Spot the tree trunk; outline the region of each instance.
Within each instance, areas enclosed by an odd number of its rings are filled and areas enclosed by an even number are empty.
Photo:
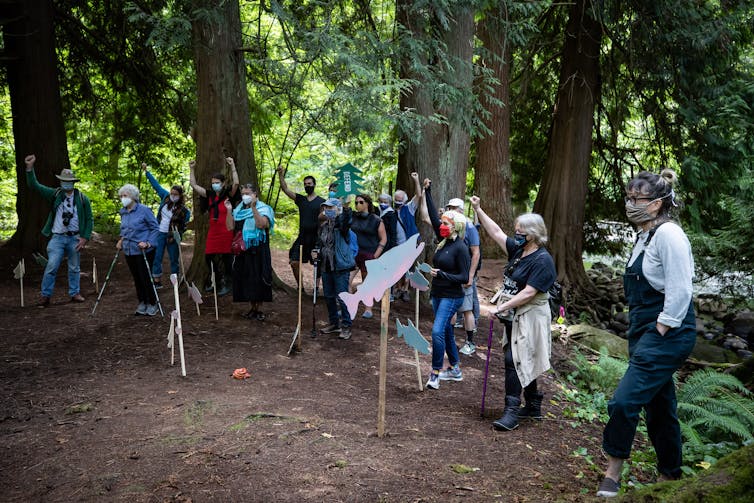
[[[192,40],[195,62],[197,86],[197,122],[194,133],[196,144],[196,180],[199,185],[209,189],[212,174],[216,172],[225,173],[227,181],[232,180],[224,158],[234,157],[241,184],[251,183],[258,187],[258,176],[254,158],[244,58],[240,49],[242,45],[240,16],[238,0],[216,2],[209,0],[195,0],[193,7]],[[193,259],[187,275],[198,282],[207,277],[208,271],[204,258],[207,231],[209,226],[207,214],[196,212],[194,218],[195,245]],[[194,194],[194,207],[199,208],[198,196]],[[264,195],[264,191],[259,190],[260,197]]]
[[[578,0],[571,6],[563,51],[558,94],[555,107],[548,154],[542,185],[533,209],[542,215],[549,231],[550,245],[564,292],[569,292],[575,298],[576,292],[584,300],[589,289],[590,282],[585,272],[582,259],[584,219],[592,145],[595,107],[598,101],[600,89],[599,58],[602,32],[600,23],[596,21],[587,7],[591,4],[585,0]]]
[[[512,180],[510,150],[510,50],[504,25],[500,17],[503,12],[490,12],[478,24],[478,35],[487,53],[481,64],[490,68],[499,83],[494,85],[492,96],[496,101],[492,102],[488,99],[482,102],[491,117],[484,122],[492,133],[476,140],[475,192],[480,198],[486,213],[508,233],[513,229],[512,192]],[[506,254],[486,233],[481,233],[481,249],[483,257],[500,258]]]
[[[17,188],[16,210],[18,215],[18,228],[6,245],[25,255],[35,251],[45,252],[46,241],[40,232],[50,211],[49,205],[39,199],[38,195],[30,192],[26,183],[24,157],[30,154],[36,154],[35,173],[41,184],[58,187],[59,183],[54,175],[71,166],[68,156],[59,85],[53,23],[53,6],[51,0],[26,0],[13,2],[4,2],[0,8],[2,18],[9,21],[3,26],[4,53],[11,104],[16,166]]]

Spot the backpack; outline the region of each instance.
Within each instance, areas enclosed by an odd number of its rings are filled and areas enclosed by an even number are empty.
[[[560,316],[560,309],[562,306],[563,297],[562,299],[562,286],[559,282],[555,281],[552,286],[548,289],[549,299],[549,303],[551,312],[552,320]]]

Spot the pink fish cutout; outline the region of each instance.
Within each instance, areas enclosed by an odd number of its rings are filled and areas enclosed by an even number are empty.
[[[402,278],[424,249],[425,244],[420,242],[417,247],[418,233],[409,238],[402,244],[389,250],[376,259],[366,261],[367,275],[363,283],[358,286],[354,294],[343,292],[338,294],[347,307],[352,320],[357,315],[359,302],[363,302],[367,306],[372,306],[374,302],[380,300],[386,290]]]
[[[203,302],[202,296],[198,289],[192,281],[191,285],[188,290],[189,295],[193,301],[197,304],[202,304]]]

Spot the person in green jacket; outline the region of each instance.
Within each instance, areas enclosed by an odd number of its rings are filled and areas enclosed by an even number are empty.
[[[93,218],[90,200],[73,186],[78,180],[70,169],[63,169],[57,177],[60,181],[60,187],[52,188],[39,183],[34,172],[35,154],[25,156],[26,179],[29,187],[52,205],[48,218],[42,230],[42,234],[50,239],[47,246],[48,261],[42,278],[40,308],[49,306],[55,284],[56,274],[64,256],[68,256],[68,294],[72,302],[84,302],[85,298],[80,294],[80,252],[90,239],[93,227]]]

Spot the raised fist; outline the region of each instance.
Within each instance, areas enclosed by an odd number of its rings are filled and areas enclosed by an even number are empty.
[[[227,199],[225,199],[224,204],[225,208],[229,211],[233,210],[232,209],[232,203]]]
[[[276,169],[276,170],[282,178],[285,174],[285,171],[282,165],[278,165]]]
[[[32,155],[27,155],[24,160],[26,167],[27,170],[31,170],[33,168],[36,158],[34,154],[30,154]]]
[[[196,161],[192,159],[192,160],[189,161],[189,166],[191,170],[194,170],[196,165]]]
[[[234,159],[232,157],[228,157],[225,159],[228,165],[232,167],[233,165],[234,167]]]
[[[480,205],[480,199],[479,197],[474,195],[470,197],[470,203],[474,209],[478,209]]]
[[[419,177],[418,173],[416,172],[412,172],[410,175],[413,180],[418,181]]]
[[[141,165],[142,170],[147,171],[147,164],[144,162],[142,162]]]
[[[432,182],[431,183],[431,179],[427,178],[425,178],[423,182],[423,188],[426,189],[430,187]]]

